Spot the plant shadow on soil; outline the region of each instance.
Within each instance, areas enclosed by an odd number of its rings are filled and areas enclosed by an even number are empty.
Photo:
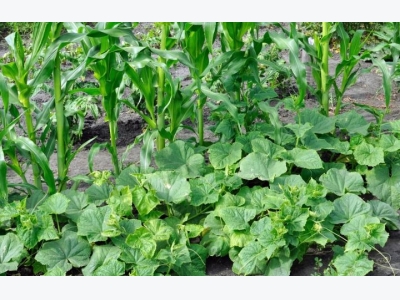
[[[348,89],[343,100],[346,110],[355,108],[354,103],[362,103],[382,110],[385,106],[382,88],[382,79],[378,72],[373,71],[361,75],[353,86]],[[391,231],[385,247],[377,247],[377,251],[370,251],[370,259],[375,260],[374,269],[368,276],[388,276],[400,274],[400,231]],[[130,144],[143,132],[145,125],[139,115],[129,110],[123,110],[118,121],[118,152],[120,156]],[[333,252],[327,249],[322,252],[315,249],[310,249],[301,262],[295,262],[291,271],[291,276],[301,276],[322,275],[323,271],[333,256]],[[108,124],[102,117],[97,120],[91,119],[86,120],[83,134],[78,144],[95,137],[95,142],[101,143],[109,141],[109,131]],[[227,255],[226,257],[209,257],[207,261],[206,275],[211,276],[235,276],[232,270],[232,263]],[[88,174],[89,170],[88,163],[89,148],[85,148],[77,155],[70,165],[69,176],[71,177],[81,174]],[[102,150],[94,157],[94,170],[112,170],[112,164],[110,155],[106,150]],[[396,120],[400,118],[400,100],[396,88],[393,93],[390,108],[390,113],[386,115],[386,120]],[[131,149],[127,157],[126,164],[137,164],[140,160],[140,143]],[[210,121],[205,121],[205,141],[215,141],[219,139],[207,128],[214,124]],[[279,113],[282,123],[293,122],[294,116],[291,112],[281,109]],[[194,136],[190,130],[182,130],[178,135],[178,139],[186,140]],[[39,93],[34,101],[45,103],[49,99],[48,95]],[[53,154],[49,162],[55,173],[57,169],[57,156]],[[334,56],[330,61],[330,69],[332,73],[340,59]],[[375,122],[374,116],[364,111],[359,111],[368,121]],[[178,68],[176,74],[183,79],[188,75],[187,70]],[[25,268],[17,271],[19,275],[33,275],[32,270]],[[318,105],[314,99],[306,99],[306,107],[314,107]],[[19,180],[11,171],[7,176],[8,182],[15,182]],[[317,269],[316,258],[321,260],[322,265]],[[368,62],[363,62],[362,67],[370,66]],[[205,116],[210,116],[207,110]]]

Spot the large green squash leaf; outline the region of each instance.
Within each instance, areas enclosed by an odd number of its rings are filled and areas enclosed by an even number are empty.
[[[89,257],[91,252],[90,244],[84,239],[80,237],[75,233],[70,231],[66,231],[61,239],[59,240],[45,243],[38,252],[35,257],[36,260],[42,264],[47,266],[48,270],[57,267],[65,271],[69,270],[73,267],[81,267],[87,265],[89,261]]]
[[[372,200],[368,202],[371,206],[372,210],[372,215],[377,217],[389,227],[389,229],[394,230],[399,230],[400,228],[400,219],[398,211],[396,210],[388,204],[378,200]]]
[[[336,123],[339,128],[345,130],[350,134],[355,134],[357,133],[362,135],[365,136],[368,134],[368,129],[370,125],[364,118],[364,117],[359,114],[356,111],[352,110],[351,111],[341,114],[336,117]]]
[[[16,234],[12,233],[7,233],[6,235],[0,236],[0,275],[8,271],[13,271],[18,269],[18,261],[22,253],[23,253],[24,245],[20,240]]]
[[[232,165],[238,161],[241,158],[243,145],[239,143],[227,144],[229,143],[217,143],[210,146],[209,151],[209,158],[212,165],[215,169],[222,169]]]
[[[248,222],[256,217],[256,210],[254,209],[249,209],[241,207],[223,207],[225,208],[221,208],[218,212],[221,217],[224,221],[227,227],[231,230],[244,230],[250,227]]]
[[[312,133],[321,134],[329,133],[333,131],[335,127],[335,122],[334,118],[331,118],[323,115],[315,109],[305,109],[300,112],[296,118],[296,121],[302,123],[300,124],[304,124],[308,123],[312,125],[312,127],[310,130]]]
[[[359,164],[361,165],[365,165],[373,167],[376,166],[381,163],[384,163],[384,154],[383,149],[379,147],[375,147],[372,145],[365,142],[362,142],[362,143],[356,146],[354,152],[354,157]]]
[[[333,264],[337,270],[338,276],[364,276],[373,270],[373,266],[374,262],[368,258],[365,254],[360,254],[356,252],[347,252],[339,256],[334,259]]]
[[[289,163],[293,163],[298,167],[308,169],[322,169],[323,167],[321,158],[315,150],[309,149],[294,148],[286,153],[281,154]]]
[[[44,200],[44,202],[38,207],[42,210],[49,214],[62,214],[66,212],[68,205],[70,201],[66,196],[61,193],[55,193]]]
[[[265,270],[266,266],[267,250],[258,242],[254,241],[245,246],[240,252],[234,262],[232,269],[234,273],[239,274],[249,275],[254,274],[263,274]]]
[[[367,172],[366,177],[368,185],[368,190],[375,196],[380,200],[388,204],[397,210],[400,209],[400,165],[394,164],[389,170],[389,166],[383,165],[377,166]]]
[[[92,243],[102,241],[106,241],[108,237],[102,233],[108,230],[112,231],[114,228],[107,224],[110,218],[111,212],[111,207],[105,206],[98,208],[99,207],[90,206],[85,209],[82,213],[77,222],[78,234],[80,236],[86,236],[88,240]]]
[[[286,162],[279,161],[269,158],[268,154],[257,152],[253,152],[243,158],[240,162],[240,171],[237,175],[244,179],[251,180],[257,178],[261,180],[274,182],[273,180],[283,174],[287,171]]]
[[[346,223],[356,216],[368,213],[371,209],[370,205],[358,196],[354,194],[348,194],[336,199],[334,202],[334,209],[330,215],[331,223],[337,224]]]
[[[101,246],[95,245],[93,249],[93,253],[87,265],[82,270],[83,276],[122,276],[125,272],[125,263],[118,261],[121,251],[118,247],[107,245],[103,245]]]
[[[183,141],[179,140],[172,143],[163,149],[157,152],[155,156],[155,161],[160,170],[169,170],[178,172],[182,177],[191,178],[201,175],[201,172],[204,167],[204,159],[203,155],[199,154],[195,154],[194,149],[188,144]]]
[[[177,204],[187,199],[190,193],[190,185],[188,181],[178,173],[171,171],[161,171],[154,173],[147,175],[147,179],[155,190],[158,198],[168,203],[175,203]]]
[[[365,193],[364,183],[363,179],[359,173],[353,172],[349,172],[344,169],[340,169],[332,168],[334,169],[329,169],[327,173],[323,174],[320,178],[321,182],[328,191],[337,195],[342,196],[347,193]]]

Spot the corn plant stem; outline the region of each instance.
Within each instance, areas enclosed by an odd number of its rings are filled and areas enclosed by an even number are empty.
[[[199,145],[204,145],[204,112],[203,108],[204,106],[204,102],[203,100],[204,96],[200,96],[200,98],[198,101],[197,117],[198,125],[198,131],[199,141]]]
[[[335,115],[338,115],[340,111],[341,107],[342,100],[343,96],[343,93],[346,87],[345,87],[348,80],[349,75],[350,77],[350,71],[349,73],[346,69],[343,75],[341,87],[341,94],[339,95],[337,95],[335,111]]]
[[[165,108],[163,107],[164,101],[164,92],[165,76],[164,71],[162,67],[158,67],[158,80],[157,103],[157,107],[158,111],[157,118],[157,127],[159,132],[165,128],[165,113],[160,110]],[[163,23],[162,29],[161,36],[160,50],[166,50],[167,32],[169,27],[168,23]],[[165,147],[165,139],[159,134],[157,137],[157,150],[159,151]],[[165,59],[159,56],[159,63],[165,63]]]
[[[23,105],[25,110],[24,114],[25,118],[28,135],[29,139],[34,143],[36,144],[36,139],[35,132],[33,124],[32,115],[29,99],[24,97],[23,99],[20,99],[20,101]],[[42,189],[42,185],[40,175],[40,169],[33,154],[31,154],[31,160],[33,176],[34,180],[34,184],[38,189]]]
[[[65,161],[65,144],[64,137],[65,127],[64,120],[65,116],[64,111],[64,107],[61,94],[61,61],[58,53],[55,60],[54,75],[54,91],[55,103],[57,126],[57,153],[58,173],[58,177],[60,181],[59,190],[62,191],[65,186],[65,179],[67,171]]]
[[[321,84],[322,102],[322,106],[323,110],[327,117],[329,114],[329,91],[327,88],[328,77],[329,71],[329,38],[322,43],[322,54],[321,77]],[[324,37],[328,35],[329,33],[330,26],[329,22],[322,22],[322,36]]]
[[[110,120],[109,127],[110,132],[111,150],[112,161],[113,161],[115,175],[119,175],[120,173],[119,163],[118,158],[117,147],[116,143],[117,135],[117,122],[114,120]]]

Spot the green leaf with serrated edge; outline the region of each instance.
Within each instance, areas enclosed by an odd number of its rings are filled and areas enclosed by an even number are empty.
[[[110,198],[105,202],[113,209],[114,212],[120,216],[125,216],[127,217],[132,216],[132,194],[129,187],[125,186],[118,189],[114,189],[111,193],[111,194]]]
[[[204,166],[204,159],[203,155],[195,153],[191,145],[180,140],[170,144],[166,147],[155,154],[155,161],[160,170],[173,170],[179,173],[184,177],[191,178],[197,177],[201,175],[201,172]]]
[[[252,147],[252,141],[256,139],[264,139],[264,135],[261,132],[257,131],[251,131],[244,135],[237,136],[235,141],[243,145],[242,149],[246,154],[253,152]]]
[[[369,191],[380,200],[388,204],[397,210],[400,209],[400,165],[394,163],[390,168],[385,165],[377,166],[373,168],[367,172],[366,177],[367,182]]]
[[[243,231],[233,231],[230,235],[230,247],[238,247],[242,248],[246,246],[246,245],[254,240],[254,238],[250,233],[248,228],[247,230]]]
[[[66,271],[59,267],[55,267],[51,269],[46,272],[43,276],[66,276]]]
[[[251,144],[252,148],[254,152],[264,153],[268,155],[271,158],[277,158],[277,156],[281,153],[285,151],[285,150],[282,146],[277,145],[269,140],[264,138],[262,138],[252,139]]]
[[[205,218],[203,226],[205,227],[205,234],[201,240],[200,244],[207,248],[210,256],[223,256],[227,254],[230,248],[229,245],[229,236],[223,232],[224,224],[221,218],[217,216],[215,212],[212,212]]]
[[[352,251],[371,251],[377,243],[382,247],[386,244],[389,234],[385,230],[385,224],[369,224],[365,226],[369,229],[367,230],[362,230],[350,232],[347,236],[347,242],[345,246],[345,250],[349,252]]]
[[[232,267],[232,271],[237,274],[249,275],[253,275],[260,274],[264,273],[266,266],[267,251],[265,249],[259,242],[253,241],[245,246],[240,252],[234,262]]]
[[[154,220],[149,220],[144,223],[143,226],[153,235],[153,239],[156,241],[165,241],[169,239],[174,230],[174,229],[166,224],[165,221],[158,219],[152,219]]]
[[[200,245],[196,244],[191,244],[188,246],[190,255],[191,262],[184,264],[180,267],[174,265],[174,269],[179,276],[202,276],[206,275],[206,260],[208,256],[208,252],[207,249]]]
[[[284,221],[285,227],[289,230],[289,234],[295,231],[304,231],[305,225],[310,214],[309,208],[304,208],[297,206],[293,206],[287,203],[284,203],[281,208],[280,212],[276,213],[280,220]],[[274,222],[275,218],[272,216],[276,214],[272,213],[270,215]]]
[[[155,272],[160,265],[161,264],[154,259],[149,259],[144,256],[143,255],[139,249],[131,249],[129,263],[132,263],[133,265],[132,271],[131,271],[130,275],[137,276],[153,276]]]
[[[256,210],[254,209],[248,209],[241,207],[225,207],[218,210],[218,213],[224,221],[227,227],[231,230],[244,230],[250,227],[248,222],[256,217]]]
[[[333,224],[337,224],[346,223],[356,216],[364,214],[370,212],[371,206],[358,196],[354,194],[348,194],[336,199],[334,202],[334,209],[330,215],[330,219]]]
[[[203,204],[209,204],[214,203],[218,201],[219,195],[218,191],[220,186],[222,185],[222,181],[217,179],[217,174],[213,173],[209,173],[203,177],[192,179],[189,181],[192,194],[190,201],[191,205],[195,206],[199,206]]]
[[[292,175],[285,175],[280,177],[276,179],[274,183],[270,184],[270,189],[281,193],[283,189],[283,187],[299,187],[297,188],[305,187],[308,185],[307,184],[300,175],[296,175],[290,174]]]
[[[240,172],[236,175],[244,179],[251,180],[257,178],[264,181],[269,181],[273,182],[276,177],[278,177],[287,171],[286,163],[269,158],[266,154],[262,153],[254,152],[243,158],[240,162]]]
[[[89,203],[93,203],[98,206],[104,203],[109,197],[112,190],[112,189],[109,185],[105,184],[103,184],[99,186],[95,184],[94,184],[87,188],[85,192],[88,196],[88,199]]]
[[[308,132],[311,128],[312,130],[312,126],[310,123],[298,124],[288,123],[285,127],[290,129],[295,135],[298,138],[303,138],[307,131]]]
[[[70,219],[76,223],[83,210],[88,204],[88,196],[83,192],[81,192],[73,190],[64,190],[66,191],[62,191],[62,194],[66,196],[70,201],[69,200],[68,206],[65,212],[66,216]]]
[[[218,235],[208,232],[209,233],[205,234],[201,240],[200,244],[204,246],[207,250],[210,256],[217,256],[221,257],[227,255],[230,249],[230,240],[228,235]]]
[[[321,222],[316,222],[312,220],[308,220],[305,226],[305,230],[299,234],[298,239],[300,244],[313,244],[315,243],[325,247],[327,243],[331,243],[337,240],[333,232],[334,225],[327,221]]]
[[[253,222],[250,231],[252,235],[255,235],[260,244],[265,248],[266,254],[267,259],[270,259],[277,250],[282,247],[286,245],[286,241],[284,236],[288,231],[282,223],[272,223],[270,217],[265,217],[257,221]]]
[[[386,152],[394,152],[399,150],[400,148],[400,140],[399,140],[395,137],[396,136],[383,134],[380,139],[379,142],[379,147],[383,149]]]
[[[223,196],[219,198],[218,202],[216,205],[215,211],[217,212],[220,209],[226,207],[238,207],[242,206],[246,203],[246,199],[238,195],[231,194],[230,192],[226,192]]]
[[[308,183],[306,187],[306,191],[305,191],[307,198],[306,205],[313,207],[315,204],[319,203],[319,200],[325,198],[326,194],[327,194],[327,190],[323,185],[318,183],[312,178],[311,178]]]
[[[131,175],[134,174],[141,172],[137,166],[132,165],[122,170],[115,180],[117,186],[128,186],[131,188],[133,188],[138,185],[138,182],[134,176]]]
[[[264,274],[266,276],[289,276],[290,274],[294,259],[288,257],[283,254],[282,254],[277,257],[274,257],[270,259],[266,267]]]
[[[18,236],[24,244],[26,248],[31,249],[35,247],[37,243],[43,240],[51,240],[58,239],[59,237],[56,229],[55,229],[52,217],[46,213],[38,210],[35,214],[24,215],[20,215],[20,220],[17,224],[16,232]]]
[[[337,169],[333,168],[333,169],[328,170],[328,172],[324,174],[320,177],[320,181],[328,191],[337,195],[342,196],[347,193],[365,193],[364,181],[360,174],[355,172],[349,172],[343,169]]]
[[[337,271],[339,276],[364,276],[373,270],[374,261],[368,259],[368,257],[364,254],[360,254],[356,252],[347,252],[337,257],[333,260],[333,264]]]
[[[264,212],[270,209],[279,209],[284,201],[288,201],[282,195],[282,194],[271,190],[267,188],[254,187],[250,189],[248,186],[243,186],[237,194],[237,196],[243,197],[246,201],[246,207],[256,209],[257,214]]]
[[[108,206],[100,207],[88,206],[82,213],[77,222],[78,234],[80,236],[87,236],[88,241],[92,243],[102,241],[106,241],[107,237],[102,234],[105,231],[115,229],[111,226],[107,225],[109,219],[111,214],[111,208]]]
[[[57,267],[65,271],[69,270],[73,267],[81,267],[87,265],[89,261],[89,257],[91,252],[90,244],[84,239],[80,237],[75,233],[70,231],[66,231],[60,240],[44,243],[42,247],[39,250],[35,257],[36,260],[42,264],[47,266],[48,270]]]
[[[114,263],[117,261],[122,251],[117,247],[108,245],[104,245],[100,246],[96,245],[93,248],[93,252],[88,263],[82,270],[84,276],[93,276],[99,275],[98,272],[99,271],[103,273],[107,270],[105,267]],[[124,274],[124,266],[121,273],[117,274],[109,273],[111,274],[104,274],[104,276],[119,276]],[[123,266],[125,265],[121,262],[119,262]],[[114,268],[111,268],[110,271]]]
[[[359,114],[356,111],[352,110],[336,116],[336,124],[339,129],[341,129],[345,130],[350,134],[355,134],[357,133],[363,135],[361,136],[366,136],[368,133],[368,129],[370,125],[364,118],[364,117]]]
[[[311,149],[307,149],[295,148],[285,153],[283,153],[280,155],[290,163],[294,163],[297,167],[309,169],[319,169],[323,168],[322,161],[320,157],[316,151]]]
[[[400,228],[400,217],[398,212],[392,207],[388,204],[378,200],[372,200],[368,202],[371,206],[372,210],[372,216],[376,216],[377,217],[389,227],[389,229],[394,230],[399,230]]]
[[[296,122],[301,122],[299,123],[304,124],[308,123],[312,125],[310,132],[314,133],[319,134],[329,133],[333,131],[335,127],[335,122],[334,118],[332,118],[322,115],[318,110],[314,109],[305,109],[301,111],[300,111],[298,115],[296,117]]]
[[[304,146],[308,149],[318,150],[325,149],[330,149],[328,150],[334,149],[334,147],[324,139],[321,139],[316,136],[317,135],[311,132],[307,132],[302,138],[301,141]]]
[[[361,144],[355,147],[354,152],[354,157],[357,162],[361,165],[365,165],[373,167],[376,166],[381,163],[384,163],[384,153],[382,148],[375,147],[372,145],[365,142],[362,142]]]
[[[361,231],[366,232],[366,229],[367,225],[372,224],[380,224],[380,222],[379,218],[371,216],[372,215],[363,214],[353,217],[350,221],[346,223],[341,227],[340,232],[342,235],[347,236],[353,232],[357,232]]]
[[[8,271],[14,271],[18,269],[18,261],[22,253],[23,253],[24,245],[20,240],[16,234],[12,233],[7,233],[6,235],[0,236],[0,275]]]
[[[132,200],[134,205],[138,211],[140,215],[146,215],[152,211],[160,202],[158,199],[155,195],[153,191],[151,191],[147,192],[143,187],[137,186],[132,189]]]
[[[201,235],[204,230],[205,229],[203,225],[197,224],[186,224],[184,228],[184,229],[187,234],[188,238],[194,238]]]
[[[347,141],[341,141],[339,138],[330,136],[327,136],[323,138],[333,147],[329,148],[326,149],[328,149],[335,153],[339,153],[341,154],[348,155],[352,153],[352,152],[350,149],[350,143]]]
[[[133,234],[129,234],[126,239],[126,244],[133,248],[140,249],[141,253],[147,258],[149,259],[153,257],[154,257],[156,250],[157,245],[155,240],[153,236],[149,230],[143,227],[141,227],[136,230]]]
[[[60,193],[57,193],[50,196],[44,200],[44,201],[39,207],[41,210],[49,214],[60,214],[65,213],[66,209],[67,211],[68,203],[71,201],[67,197]]]
[[[18,209],[18,205],[16,205],[20,202],[13,202],[11,203],[6,203],[8,204],[4,207],[0,209],[0,223],[8,221],[20,215],[20,213]]]
[[[326,219],[333,210],[334,208],[334,206],[332,202],[322,202],[314,206],[312,210],[313,212],[309,214],[314,218],[312,219],[314,219],[318,221],[322,221]]]
[[[183,177],[179,174],[172,171],[162,171],[146,175],[149,182],[155,190],[158,198],[168,203],[175,203],[177,204],[187,199],[190,193],[190,185],[188,181]]]
[[[226,167],[230,166],[239,161],[242,156],[242,144],[238,143],[229,144],[227,143],[222,143],[218,142],[218,143],[212,145],[209,149],[209,156],[210,162],[215,169],[222,169]]]

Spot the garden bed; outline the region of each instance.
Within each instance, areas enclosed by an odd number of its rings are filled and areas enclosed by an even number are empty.
[[[92,139],[91,143],[86,145],[74,158],[69,167],[68,177],[73,178],[80,175],[86,176],[90,173],[89,158],[93,154],[92,167],[97,172],[109,171],[113,172],[114,165],[109,151],[103,148],[93,153],[90,146],[96,143],[106,143],[110,141],[110,135],[109,122],[105,121],[104,110],[98,119],[86,116],[82,137],[73,145],[77,148]],[[343,107],[341,113],[353,111],[360,115],[368,122],[375,123],[375,116],[367,110],[356,105],[359,104],[365,105],[372,109],[381,110],[385,108],[385,96],[382,87],[382,74],[377,67],[373,67],[372,62],[360,61],[360,66],[365,69],[372,68],[370,72],[363,73],[357,79],[356,83],[347,89],[343,97]],[[142,150],[143,142],[139,140],[136,146],[132,143],[146,131],[148,125],[139,114],[125,106],[119,114],[117,125],[118,129],[118,138],[116,139],[117,153],[119,157],[125,156],[123,166],[138,165],[142,163]],[[400,231],[389,230],[389,238],[383,247],[377,246],[368,253],[368,258],[374,261],[374,270],[367,275],[376,276],[385,276],[398,275],[400,270]],[[294,262],[290,272],[290,276],[302,276],[323,275],[323,271],[334,256],[334,252],[329,244],[327,247],[311,246],[304,255],[302,260]],[[205,274],[209,276],[235,276],[233,264],[228,255],[221,257],[215,255],[207,257]],[[215,133],[213,127],[216,123],[213,113],[218,110],[213,106],[206,105],[204,111],[204,141],[206,145],[218,144],[221,136]],[[400,100],[396,83],[391,95],[390,110],[385,116],[385,122],[400,120]],[[183,124],[187,127],[177,133],[176,140],[189,142],[198,137],[189,128],[195,129],[196,125],[194,120],[186,119]],[[191,77],[188,67],[177,63],[171,73],[173,77],[181,79],[181,86],[185,86],[190,83]],[[281,106],[278,111],[279,120],[285,126],[296,122],[297,113]],[[241,169],[241,175],[251,187],[258,188],[258,184],[263,184],[262,188],[270,188],[269,181],[264,179],[265,175],[261,174],[261,179],[254,178]],[[97,249],[109,247],[106,245],[102,245],[104,236],[92,236],[87,229],[80,228],[81,224],[77,226],[81,236],[86,236],[91,243],[100,242]],[[21,275],[25,276],[34,275],[33,267],[23,266],[17,270],[7,272],[9,276]],[[32,100],[39,104],[48,102],[52,95],[46,92],[39,92]],[[309,96],[304,100],[305,108],[318,108],[320,104],[315,97]],[[340,56],[336,53],[329,61],[329,69],[332,74],[341,60]],[[224,169],[228,173],[228,166],[220,167],[208,151],[208,155],[205,159],[206,163],[210,164],[217,169]],[[52,172],[57,173],[57,152],[50,156],[49,162]],[[7,177],[8,183],[18,183],[20,179],[13,171],[8,170]],[[169,163],[157,158],[146,167],[156,167],[160,165],[169,171],[165,166]],[[370,200],[376,198],[363,193],[361,187],[356,187],[354,193],[359,193],[364,200]],[[136,233],[128,235],[132,238],[129,245],[138,250]],[[77,269],[71,269],[67,275],[77,276],[83,274]],[[29,170],[25,174],[28,182],[33,182],[33,173]],[[84,191],[91,185],[82,182],[77,190]],[[188,170],[195,173],[188,177],[194,182],[199,175],[196,170]],[[198,244],[200,232],[191,238],[194,246]],[[229,228],[230,231],[242,230],[241,225],[229,224],[235,229]],[[87,82],[94,81],[93,75],[88,73],[86,77]],[[289,53],[284,51],[283,57],[289,64]],[[103,254],[99,249],[97,256],[104,260],[105,252]],[[271,107],[279,106],[279,101],[271,101]],[[0,45],[0,57],[5,51],[5,46]],[[147,26],[136,28],[137,33],[141,30],[148,30]],[[55,208],[49,206],[46,210],[54,213]],[[43,264],[46,260],[43,254],[39,258]],[[158,243],[164,243],[163,237],[159,237]],[[53,268],[54,274],[63,271]],[[91,267],[86,269],[94,272],[93,262]],[[225,215],[224,221],[229,222],[229,216]],[[243,240],[239,240],[237,245],[245,244]],[[230,147],[237,142],[228,141]],[[124,210],[125,217],[132,214]],[[132,183],[124,177],[121,181]],[[115,244],[121,245],[121,241],[117,239]],[[290,158],[283,156],[278,159],[286,158],[289,163]],[[133,222],[127,227],[132,226],[139,226]],[[72,218],[75,222],[77,218],[71,213]],[[178,223],[174,225],[180,228],[183,225]],[[68,182],[68,188],[72,186],[73,182]],[[164,154],[172,160],[171,154]],[[333,115],[333,105],[329,113]],[[97,189],[91,194],[100,193]],[[125,193],[123,188],[117,192]],[[65,239],[69,238],[70,234],[66,234]],[[184,146],[173,144],[178,148]],[[258,222],[249,217],[255,224]],[[276,269],[274,275],[280,273]],[[225,201],[240,201],[229,199]],[[122,208],[112,206],[117,210]],[[191,234],[190,229],[185,234]],[[247,193],[244,188],[242,194]],[[177,203],[182,200],[175,199]],[[179,188],[175,193],[180,193]],[[340,190],[337,195],[342,195]],[[103,207],[103,203],[97,206]],[[339,244],[344,247],[345,243]],[[145,210],[148,213],[148,206]],[[130,150],[126,152],[128,146]],[[192,156],[197,155],[192,152]],[[180,272],[185,272],[178,268]],[[110,232],[111,236],[115,233]],[[313,167],[309,169],[318,169]],[[170,198],[174,199],[172,194]],[[163,259],[168,260],[165,256]],[[238,168],[237,164],[234,168]],[[228,183],[233,185],[236,183]]]

